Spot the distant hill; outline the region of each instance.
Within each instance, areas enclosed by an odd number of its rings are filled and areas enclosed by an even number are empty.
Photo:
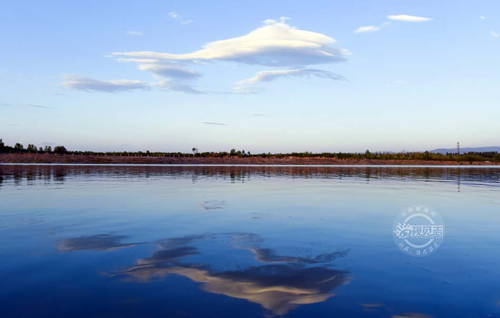
[[[475,152],[500,152],[500,147],[498,146],[493,146],[491,147],[468,147],[460,148],[460,152],[462,153]],[[443,154],[450,153],[455,153],[457,152],[457,148],[438,148],[440,149],[435,149],[428,152],[435,153],[439,153]]]

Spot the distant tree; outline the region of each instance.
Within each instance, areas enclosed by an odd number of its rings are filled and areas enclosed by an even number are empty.
[[[365,153],[365,158],[367,159],[371,159],[372,157],[372,155],[369,150],[366,150]]]
[[[41,152],[43,152],[43,148],[41,147],[39,147],[38,151]]]
[[[493,159],[500,162],[500,153],[496,153],[493,158],[495,158]]]
[[[199,154],[199,152],[197,148],[192,148],[193,156],[195,156]]]
[[[230,152],[230,156],[235,156],[236,154],[236,150],[235,149],[231,149]]]
[[[50,152],[48,153],[52,152],[52,150],[51,146],[45,146],[44,148],[44,152]]]
[[[58,154],[63,154],[67,153],[67,149],[63,146],[55,146],[54,148],[54,152]]]
[[[0,149],[1,149],[5,148],[5,144],[4,144],[2,139],[0,139]]]
[[[14,147],[14,149],[19,150],[24,150],[24,146],[22,144],[18,143],[16,143]]]
[[[31,152],[32,150],[32,152],[36,152],[37,150],[36,146],[32,144],[28,144],[27,149],[27,150]]]

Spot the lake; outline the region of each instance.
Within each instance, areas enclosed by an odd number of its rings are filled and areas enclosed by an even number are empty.
[[[0,165],[0,317],[395,317],[500,317],[500,167],[410,167],[196,166]],[[395,238],[395,220],[411,206],[429,207],[438,213],[444,230],[439,246],[426,255],[417,256],[402,250]]]

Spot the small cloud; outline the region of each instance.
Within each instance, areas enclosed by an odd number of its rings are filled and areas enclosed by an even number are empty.
[[[210,122],[201,122],[202,124],[211,125],[223,126],[227,126],[228,125],[224,123]]]
[[[21,105],[26,107],[41,108],[51,108],[53,107],[43,106],[45,105],[31,104],[23,104],[25,105]]]
[[[490,31],[489,33],[491,37],[496,38],[498,38],[499,34],[494,31]]]
[[[137,31],[128,31],[126,32],[128,35],[135,36],[142,36],[143,34],[143,32]]]
[[[267,19],[263,21],[263,24],[268,25],[270,25],[278,23],[286,23],[287,20],[291,20],[291,18],[287,17],[280,17],[279,21],[277,21],[273,19]]]
[[[141,64],[137,67],[141,70],[150,72],[156,75],[171,78],[182,79],[189,80],[197,78],[201,76],[201,74],[195,71],[187,69],[174,65],[150,64]]]
[[[190,20],[184,19],[184,17],[177,13],[172,11],[173,12],[169,12],[169,16],[174,20],[178,21],[179,23],[184,25],[192,23],[194,21]]]
[[[260,113],[255,113],[257,114],[252,114],[252,117],[264,117],[267,115]]]
[[[342,76],[328,71],[316,69],[293,69],[291,70],[284,70],[262,71],[257,73],[254,77],[242,80],[237,83],[234,88],[235,92],[247,92],[249,89],[252,90],[252,85],[257,84],[263,82],[270,82],[280,78],[293,77],[316,77],[333,80],[347,80]]]
[[[482,16],[478,17],[483,20],[486,20],[486,17]]]
[[[372,32],[376,32],[381,30],[381,27],[373,26],[363,26],[365,27],[360,27],[353,32],[356,33],[363,33]]]
[[[24,107],[41,108],[48,109],[52,108],[52,107],[36,104],[30,104],[32,103],[24,104],[17,104],[17,105],[5,103],[0,103],[1,106],[8,107]]]
[[[167,80],[163,80],[155,85],[159,87],[166,90],[171,91],[181,92],[189,94],[206,94],[206,93],[197,89],[193,86],[189,84],[177,81],[178,80],[170,79],[165,79]]]
[[[390,15],[386,17],[391,20],[407,22],[420,22],[431,21],[432,19],[430,18],[422,17],[407,15]]]
[[[120,92],[136,90],[141,90],[150,89],[149,85],[143,82],[136,80],[127,80],[123,79],[117,80],[100,80],[81,76],[71,75],[62,77],[65,80],[59,84],[63,87],[63,88],[81,90],[89,92],[94,91],[113,93]]]

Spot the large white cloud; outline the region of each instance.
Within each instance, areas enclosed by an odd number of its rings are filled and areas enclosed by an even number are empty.
[[[99,80],[80,76],[71,75],[63,77],[64,81],[60,85],[65,88],[89,91],[114,92],[120,92],[134,90],[148,89],[149,85],[143,82],[136,80],[126,80],[122,79],[118,80]]]
[[[282,18],[278,21],[271,19],[264,21],[264,25],[243,36],[208,43],[199,50],[183,54],[175,54],[149,51],[129,52],[116,52],[111,55],[119,62],[137,63],[139,70],[146,71],[164,79],[152,85],[140,81],[124,80],[116,80],[108,81],[76,76],[65,77],[65,81],[61,83],[62,87],[91,91],[117,92],[152,87],[191,94],[203,94],[208,92],[198,89],[192,85],[192,81],[200,77],[200,73],[186,68],[186,65],[203,64],[219,61],[229,61],[241,64],[294,68],[290,70],[281,70],[260,72],[253,78],[241,81],[232,93],[249,93],[246,89],[249,85],[259,82],[268,82],[281,77],[296,77],[313,76],[331,79],[341,79],[338,75],[323,70],[306,69],[308,65],[334,63],[344,61],[349,52],[332,46],[336,41],[332,38],[323,34],[298,29],[287,24],[288,18]],[[171,18],[179,19],[179,15],[175,14]]]
[[[176,54],[147,51],[129,52],[114,52],[113,56],[124,58],[132,58],[135,63],[140,59],[184,62],[211,61],[217,60],[232,61],[247,64],[271,66],[302,66],[314,64],[330,63],[344,61],[348,51],[332,47],[336,41],[332,38],[319,33],[297,29],[287,24],[285,18],[280,21],[266,20],[265,25],[243,36],[209,43],[204,46],[200,50],[183,54]]]

